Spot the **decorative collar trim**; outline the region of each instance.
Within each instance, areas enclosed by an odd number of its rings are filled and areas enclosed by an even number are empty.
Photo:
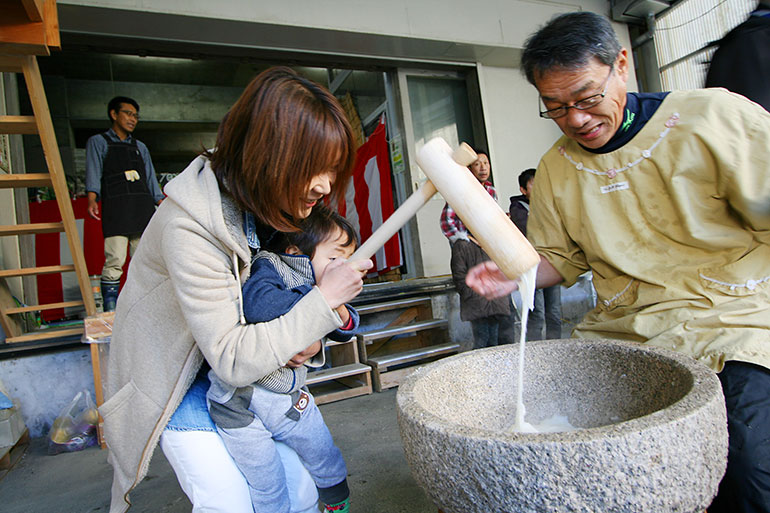
[[[665,129],[659,135],[658,139],[647,149],[642,150],[640,157],[620,168],[612,168],[602,171],[585,167],[584,163],[575,161],[566,151],[565,146],[559,146],[558,151],[561,155],[574,165],[577,170],[586,172],[597,175],[603,175],[611,179],[615,178],[618,174],[630,169],[643,161],[651,157],[653,151],[669,133],[671,129],[678,123],[680,118],[678,113],[674,112],[671,116],[665,123]]]

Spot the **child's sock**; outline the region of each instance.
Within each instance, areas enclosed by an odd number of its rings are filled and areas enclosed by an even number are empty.
[[[339,503],[333,504],[329,504],[325,505],[324,513],[349,513],[349,498],[347,498]]]

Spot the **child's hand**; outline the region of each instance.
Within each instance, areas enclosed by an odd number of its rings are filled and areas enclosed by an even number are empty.
[[[308,347],[308,348],[292,357],[287,363],[286,366],[292,368],[298,368],[302,366],[307,360],[311,358],[321,350],[322,345],[320,340],[318,340]]]
[[[349,323],[350,319],[350,314],[346,306],[343,304],[336,308],[336,310],[340,317],[342,321],[342,322],[341,326],[345,326]]]

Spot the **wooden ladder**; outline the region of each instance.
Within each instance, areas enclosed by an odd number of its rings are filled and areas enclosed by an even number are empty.
[[[96,309],[81,242],[78,233],[60,154],[37,60],[37,55],[49,55],[51,48],[60,49],[58,18],[55,0],[10,0],[3,3],[3,15],[0,19],[0,71],[23,74],[33,112],[33,116],[0,115],[0,134],[39,134],[48,172],[22,173],[0,173],[0,188],[50,187],[54,191],[61,218],[59,222],[17,224],[0,226],[0,237],[64,232],[74,264],[31,267],[15,269],[0,269],[0,324],[6,336],[5,343],[0,345],[0,357],[27,350],[58,346],[71,343],[60,339],[70,336],[83,334],[83,326],[29,331],[22,318],[27,313],[82,306],[87,316],[95,315]],[[22,277],[75,271],[82,300],[18,306],[5,282],[5,278]],[[101,389],[97,388],[96,395],[99,403]]]
[[[27,332],[21,317],[24,313],[82,306],[88,316],[95,314],[96,309],[82,246],[78,232],[61,159],[36,56],[2,54],[4,46],[0,45],[0,71],[22,73],[25,80],[34,116],[0,116],[0,134],[39,134],[48,169],[47,173],[0,174],[0,188],[53,187],[62,221],[58,222],[6,225],[0,227],[0,236],[13,236],[57,232],[65,233],[74,264],[13,269],[0,269],[0,322],[6,337],[6,347],[0,348],[0,352],[10,349],[12,344],[16,350],[21,345],[38,348],[56,344],[50,340],[83,333],[83,326]],[[81,295],[81,300],[24,306],[16,306],[3,278],[27,276],[75,271]]]

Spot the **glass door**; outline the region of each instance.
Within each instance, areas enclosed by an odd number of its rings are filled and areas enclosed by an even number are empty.
[[[480,113],[474,116],[470,108],[468,83],[465,74],[450,72],[438,72],[399,70],[398,76],[404,122],[408,158],[408,169],[412,192],[416,190],[427,178],[417,165],[414,156],[426,142],[435,137],[443,137],[452,148],[465,141],[473,147],[478,139],[473,135],[484,131],[475,127],[474,119],[480,119]],[[418,274],[423,277],[450,274],[450,252],[448,240],[443,236],[440,227],[440,213],[446,201],[437,193],[417,214],[412,224],[417,233],[419,252],[417,259]]]

